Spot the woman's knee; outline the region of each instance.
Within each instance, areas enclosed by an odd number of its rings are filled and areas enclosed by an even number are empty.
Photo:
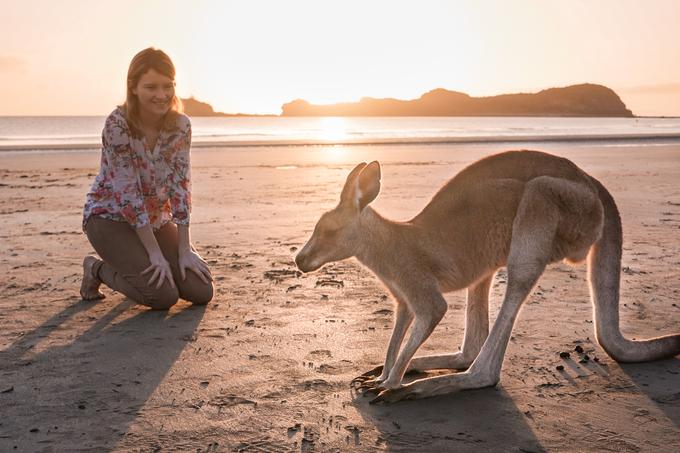
[[[170,286],[169,284],[165,283],[160,289],[150,288],[146,291],[145,290],[143,300],[141,303],[155,310],[167,310],[178,302],[179,298],[179,294],[177,289]]]
[[[203,305],[207,304],[211,301],[214,296],[214,288],[211,282],[207,284],[200,282],[200,284],[195,284],[190,286],[182,291],[182,298],[196,305]]]

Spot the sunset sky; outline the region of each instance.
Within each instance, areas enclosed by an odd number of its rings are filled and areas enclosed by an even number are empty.
[[[0,115],[104,115],[123,100],[127,68],[134,53],[151,45],[167,51],[177,66],[178,93],[211,103],[217,111],[279,114],[281,104],[299,97],[317,103],[355,101],[364,96],[411,99],[437,87],[483,96],[514,92],[534,92],[545,88],[588,82],[604,84],[614,89],[636,115],[680,115],[680,0],[626,1],[547,1],[543,0],[427,1],[364,0],[320,1],[228,1],[120,0],[113,2],[78,0],[3,0],[0,21]]]

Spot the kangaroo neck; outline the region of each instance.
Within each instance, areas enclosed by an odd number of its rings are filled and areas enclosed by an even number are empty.
[[[364,264],[377,272],[381,262],[384,262],[385,257],[401,240],[405,228],[403,224],[389,220],[383,217],[368,205],[359,216],[359,240],[360,246],[356,258]]]

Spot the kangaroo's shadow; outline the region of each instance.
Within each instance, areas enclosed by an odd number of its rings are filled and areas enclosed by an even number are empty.
[[[135,304],[125,299],[107,311],[101,309],[102,304],[111,304],[108,300],[98,304],[82,301],[70,305],[18,340],[0,353],[0,375],[5,383],[14,385],[12,391],[2,395],[4,422],[0,424],[0,450],[9,451],[16,446],[25,452],[52,447],[64,451],[85,447],[103,451],[112,450],[137,417],[139,412],[171,368],[189,341],[195,339],[194,334],[205,312],[205,307],[181,305],[169,312],[142,310],[131,314],[130,309]],[[40,342],[88,311],[89,327],[70,341],[61,337],[58,345],[39,348]],[[90,314],[96,306],[96,317]]]
[[[647,395],[648,398],[655,403],[658,407],[676,426],[680,427],[680,388],[678,384],[680,383],[680,358],[675,358],[647,363],[629,364],[620,364],[620,367],[636,385],[640,391]]]
[[[388,405],[369,405],[370,397],[356,396],[354,404],[365,420],[376,427],[381,434],[377,442],[389,451],[497,451],[502,444],[502,451],[545,452],[525,419],[531,415],[522,413],[508,393],[501,387],[460,392],[455,394],[412,401],[404,401]]]

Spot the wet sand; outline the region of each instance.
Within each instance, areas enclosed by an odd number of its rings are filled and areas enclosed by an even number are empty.
[[[83,197],[98,167],[99,156],[93,152],[0,153],[0,451],[252,451],[256,452],[313,451],[680,451],[680,358],[646,364],[620,365],[609,358],[595,342],[584,266],[550,265],[521,312],[504,361],[501,383],[496,387],[423,400],[371,406],[366,398],[350,391],[349,380],[382,362],[392,324],[393,304],[377,278],[353,260],[329,265],[314,274],[299,275],[291,259],[310,234],[319,215],[336,205],[344,178],[357,162],[378,159],[383,164],[382,191],[373,206],[389,218],[403,221],[415,215],[444,182],[466,165],[486,155],[522,145],[465,145],[257,148],[222,150],[203,148],[193,153],[194,203],[192,235],[200,253],[210,262],[216,279],[216,297],[208,307],[194,307],[182,301],[167,313],[148,311],[105,287],[106,300],[86,303],[78,298],[82,257],[93,250],[80,230]],[[632,142],[627,146],[583,143],[526,145],[568,157],[605,184],[617,200],[624,226],[621,316],[624,334],[637,339],[680,331],[680,146]],[[418,355],[456,351],[462,341],[465,293],[446,294],[450,310]],[[490,313],[494,319],[506,284],[502,270],[494,281]]]

